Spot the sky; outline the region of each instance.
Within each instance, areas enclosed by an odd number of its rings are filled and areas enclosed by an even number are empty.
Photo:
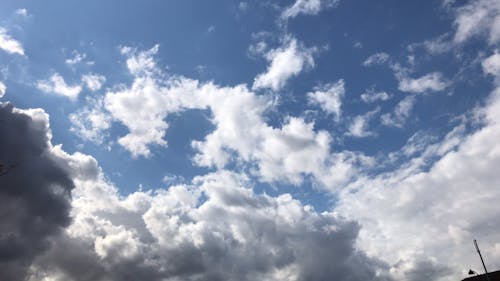
[[[489,271],[500,269],[500,140],[500,0],[361,1],[357,0],[203,1],[184,0],[160,1],[33,1],[3,0],[0,7],[0,279],[37,281],[202,280],[310,280],[451,281],[465,278],[469,269],[484,272],[472,241],[477,239]]]

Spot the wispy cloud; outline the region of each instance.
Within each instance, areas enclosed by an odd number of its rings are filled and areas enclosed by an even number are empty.
[[[39,80],[36,85],[38,89],[46,93],[51,93],[67,97],[73,100],[76,99],[82,90],[81,85],[68,85],[60,74],[54,73],[49,79],[45,80]]]
[[[316,88],[314,92],[307,93],[308,100],[310,104],[314,105],[318,105],[324,111],[329,114],[333,114],[337,120],[341,115],[341,111],[342,99],[345,94],[345,82],[341,79],[337,81],[337,82],[321,86]]]
[[[378,52],[380,53],[376,53],[370,56],[363,62],[363,66],[381,65],[389,61],[390,57],[390,55],[384,52]]]
[[[24,50],[22,44],[18,41],[14,39],[8,34],[6,29],[0,27],[0,49],[1,49],[8,53],[13,54],[17,54],[23,56],[25,55]]]
[[[293,18],[301,14],[308,15],[314,15],[318,14],[322,10],[331,7],[337,4],[340,0],[296,0],[293,4],[285,9],[281,14],[281,18],[285,20],[291,18]]]
[[[401,128],[405,124],[406,120],[410,115],[417,99],[413,96],[407,96],[398,103],[393,111],[395,112],[383,114],[381,117],[381,121],[383,125],[388,126],[392,126]]]
[[[449,83],[445,80],[440,72],[432,72],[418,78],[410,78],[404,75],[401,77],[399,77],[399,84],[398,89],[404,92],[418,93],[433,92],[442,91],[447,87]]]
[[[1,98],[5,95],[7,87],[6,86],[4,83],[0,81],[0,98]]]

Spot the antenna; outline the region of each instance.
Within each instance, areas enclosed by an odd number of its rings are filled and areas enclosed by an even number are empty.
[[[478,253],[482,263],[483,267],[484,268],[486,277],[488,281],[490,281],[490,280],[487,269],[486,268],[484,261],[478,246],[476,239],[473,240],[473,241],[476,249]]]

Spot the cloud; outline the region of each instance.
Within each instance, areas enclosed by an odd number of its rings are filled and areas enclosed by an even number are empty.
[[[473,250],[472,239],[477,238],[487,245],[496,245],[496,236],[491,234],[500,232],[497,225],[492,223],[497,217],[500,210],[497,203],[500,198],[497,184],[500,179],[496,171],[500,161],[499,146],[497,140],[500,136],[499,118],[500,92],[497,88],[488,101],[487,107],[483,109],[486,125],[470,135],[457,135],[452,132],[441,144],[424,147],[428,156],[438,160],[427,168],[423,168],[430,161],[417,157],[407,162],[401,169],[371,178],[360,178],[357,183],[346,189],[340,197],[339,205],[337,211],[361,222],[360,247],[368,252],[370,256],[376,256],[395,266],[393,271],[402,273],[413,267],[416,273],[419,264],[425,262],[438,270],[438,276],[448,272],[446,280],[455,280],[465,274],[463,264],[476,268],[482,267],[476,257],[470,254]],[[497,248],[490,247],[482,251],[490,258],[490,264],[499,264]],[[454,145],[448,146],[452,139]]]
[[[17,54],[23,56],[24,56],[24,50],[22,44],[18,41],[14,39],[9,35],[7,34],[7,30],[1,27],[0,28],[0,49],[1,49],[10,54]]]
[[[65,60],[65,63],[69,65],[74,65],[82,62],[86,58],[86,54],[85,53],[81,53],[75,50],[75,51],[72,52],[72,57]]]
[[[374,132],[370,131],[368,127],[370,120],[380,111],[377,107],[377,109],[370,111],[365,114],[354,117],[354,118],[349,126],[348,131],[346,135],[359,138],[373,136],[377,135]]]
[[[498,79],[499,76],[500,78],[500,55],[497,51],[494,54],[485,59],[482,63],[483,72],[487,74],[488,74],[492,75]]]
[[[106,80],[106,78],[102,75],[91,73],[89,73],[82,76],[82,82],[86,85],[88,89],[92,91],[96,91],[100,89]]]
[[[500,38],[500,3],[495,0],[480,0],[478,1],[472,1],[463,6],[456,9],[455,11],[456,17],[454,22],[456,29],[455,34],[453,39],[454,43],[462,43],[471,38],[478,35],[486,34],[491,45],[499,42]]]
[[[285,20],[291,18],[293,18],[301,14],[308,15],[314,15],[318,14],[321,10],[335,6],[340,0],[296,0],[295,2],[284,10],[281,15],[281,19]]]
[[[243,2],[243,1],[238,4],[238,9],[243,12],[247,11],[249,7],[249,4],[247,2]]]
[[[120,49],[121,53],[127,56],[127,62],[126,60],[127,67],[131,74],[139,76],[153,75],[156,70],[156,63],[154,60],[154,55],[156,55],[159,50],[159,45],[157,44],[150,49],[145,51],[139,52],[134,48],[129,47],[125,46]]]
[[[255,79],[252,88],[257,89],[269,88],[275,91],[277,91],[284,87],[287,81],[291,78],[297,75],[305,69],[314,67],[314,60],[313,55],[317,50],[314,48],[306,48],[299,43],[298,43],[296,39],[288,36],[284,41],[283,46],[269,51],[265,54],[266,59],[270,62],[266,72],[258,75]]]
[[[383,125],[388,126],[392,126],[402,128],[406,121],[406,120],[410,115],[416,101],[415,96],[407,96],[397,104],[395,108],[393,113],[386,113],[381,116],[381,121]]]
[[[2,98],[5,94],[7,89],[6,85],[2,82],[0,80],[0,98]]]
[[[151,148],[155,146],[168,146],[165,138],[169,124],[165,121],[169,114],[180,113],[194,109],[210,110],[211,116],[210,121],[215,129],[201,140],[191,142],[194,151],[193,164],[200,166],[221,169],[234,164],[247,167],[252,170],[252,174],[266,182],[282,181],[298,185],[309,175],[319,188],[335,189],[352,178],[359,167],[372,164],[370,158],[359,153],[346,151],[339,153],[330,151],[331,137],[327,131],[314,131],[314,123],[308,122],[301,118],[289,116],[279,126],[272,126],[266,123],[265,113],[273,108],[273,95],[258,95],[250,91],[244,84],[231,87],[221,87],[210,82],[206,83],[180,76],[168,76],[158,69],[153,59],[141,52],[134,55],[143,58],[145,69],[140,70],[129,87],[123,87],[107,92],[104,99],[104,109],[111,117],[113,121],[122,123],[130,132],[118,139],[118,143],[131,152],[133,157],[148,157],[152,155]],[[134,64],[132,69],[142,69],[138,64]],[[152,57],[153,53],[148,49],[147,53]],[[136,57],[127,60],[138,61]]]
[[[116,188],[106,181],[95,160],[81,155],[68,155],[60,151],[61,157],[71,164],[76,185],[73,202],[73,222],[54,244],[50,251],[38,257],[30,269],[32,279],[81,281],[86,280],[252,280],[320,280],[335,276],[342,280],[386,280],[376,273],[386,269],[384,264],[368,258],[354,246],[359,228],[355,222],[345,220],[329,212],[317,213],[312,207],[303,205],[288,194],[273,197],[263,194],[257,195],[247,185],[245,176],[222,171],[195,178],[192,184],[171,186],[167,189],[143,192],[139,191],[126,196],[119,196]]]
[[[82,89],[81,85],[68,85],[60,74],[55,73],[47,80],[39,80],[36,85],[39,90],[46,93],[51,93],[67,97],[73,100],[77,98],[80,93]]]
[[[91,99],[87,100],[87,105],[68,116],[72,124],[70,130],[84,140],[93,142],[101,145],[108,134],[106,132],[111,126],[111,116],[104,110],[103,105],[104,104],[103,100],[98,98],[99,99]]]
[[[19,8],[21,9],[17,9],[15,12],[15,14],[23,17],[27,17],[28,16],[28,12],[27,9],[23,8]]]
[[[404,92],[418,93],[431,92],[441,91],[445,89],[449,84],[442,76],[441,72],[434,72],[427,74],[418,78],[411,78],[404,76],[398,77],[399,83],[398,89]]]
[[[384,52],[378,52],[380,53],[376,53],[370,56],[364,61],[362,65],[364,66],[368,66],[379,65],[386,63],[390,58],[390,55]]]
[[[48,125],[48,115],[39,109],[20,110],[15,108],[10,103],[0,103],[0,110],[0,161],[2,172],[0,178],[0,212],[2,216],[0,229],[0,280],[25,280],[29,266],[36,257],[50,248],[52,239],[65,227],[70,224],[70,192],[74,187],[70,173],[59,163],[60,159],[53,152],[54,147],[50,143],[51,135]]]
[[[4,138],[0,139],[1,163],[9,163],[22,159],[22,163],[0,178],[3,183],[0,190],[1,210],[6,216],[2,225],[8,228],[1,232],[13,234],[0,237],[2,252],[0,277],[7,280],[68,280],[72,281],[95,280],[256,280],[318,280],[333,276],[340,276],[340,280],[382,280],[376,273],[386,268],[384,264],[368,258],[354,246],[359,229],[358,225],[328,212],[319,213],[286,194],[276,197],[254,194],[245,176],[222,171],[195,178],[191,185],[179,185],[154,191],[140,191],[121,197],[117,189],[108,182],[94,158],[80,153],[68,154],[60,147],[51,145],[47,114],[40,109],[18,110],[5,103],[0,110]],[[72,220],[69,219],[70,203]]]
[[[322,110],[329,114],[334,114],[337,120],[341,117],[341,111],[342,99],[345,94],[345,82],[341,79],[334,83],[325,85],[321,87],[316,88],[316,91],[307,93],[309,103],[315,105],[319,105]]]
[[[426,278],[441,280],[456,280],[465,275],[468,267],[481,268],[482,266],[477,256],[472,255],[473,250],[472,239],[479,239],[483,245],[490,245],[482,249],[484,255],[489,256],[489,264],[499,264],[500,258],[497,236],[492,233],[499,233],[500,229],[494,222],[500,212],[500,208],[497,203],[500,199],[500,192],[497,186],[500,179],[497,168],[500,164],[500,144],[496,140],[500,138],[500,91],[497,74],[495,88],[487,99],[484,107],[477,108],[469,114],[479,116],[479,120],[461,122],[444,136],[436,141],[421,134],[413,135],[400,152],[408,157],[398,169],[371,177],[362,176],[341,192],[336,210],[351,219],[360,221],[362,226],[358,245],[371,256],[376,256],[391,265],[392,276],[397,280],[422,280],[417,276],[426,277],[424,271],[431,275]],[[482,61],[488,73],[496,59],[496,53]],[[465,129],[471,126],[477,128],[471,132]]]
[[[384,91],[376,91],[372,88],[368,89],[360,95],[362,101],[366,103],[373,103],[377,101],[385,101],[390,99],[391,97],[391,95]]]

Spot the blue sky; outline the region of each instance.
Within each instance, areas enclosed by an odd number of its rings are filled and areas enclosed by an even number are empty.
[[[178,236],[190,224],[211,226],[188,239],[203,256],[211,254],[197,241],[220,228],[243,229],[232,217],[230,201],[250,213],[262,211],[244,207],[245,200],[269,201],[279,210],[290,199],[308,214],[299,218],[291,208],[285,214],[297,236],[314,234],[301,232],[300,224],[325,223],[328,227],[351,230],[355,259],[369,259],[371,278],[383,280],[455,280],[464,276],[469,267],[481,269],[470,244],[474,237],[484,241],[489,265],[498,267],[500,256],[499,228],[491,223],[500,213],[494,202],[499,199],[497,168],[500,161],[498,136],[500,57],[497,50],[500,40],[500,2],[496,0],[462,1],[356,1],[334,0],[259,1],[57,1],[6,1],[0,3],[0,101],[21,109],[40,108],[50,116],[51,153],[64,160],[75,183],[71,204],[73,222],[61,231],[72,241],[86,241],[89,253],[109,262],[101,280],[115,280],[121,261],[155,255],[152,247],[174,249],[179,246],[163,241],[162,235]],[[287,264],[258,272],[263,280],[321,280],[322,266],[311,270],[298,258]],[[200,280],[232,280],[242,274],[253,275],[250,265],[242,261],[232,273],[204,261]],[[39,273],[49,264],[44,280],[82,280],[53,261],[38,261],[29,266],[31,271]],[[177,219],[177,235],[147,217],[156,212],[165,216],[163,221]],[[149,266],[151,280],[177,280],[177,276]],[[333,246],[343,242],[338,233],[311,244]],[[170,200],[183,202],[191,208],[179,219]],[[92,218],[100,234],[83,235],[84,223]],[[221,210],[223,225],[210,224],[219,219],[207,210],[214,204]],[[253,239],[235,231],[228,235],[246,245]],[[118,258],[112,248],[118,245],[129,249],[128,256]],[[129,217],[142,219],[146,227],[122,223]],[[239,249],[229,247],[225,257],[238,256]],[[364,267],[353,262],[354,270],[363,271]],[[186,258],[187,268],[197,263]],[[169,253],[161,261],[169,264]],[[349,223],[360,227],[352,231]],[[336,217],[333,223],[324,217]]]

